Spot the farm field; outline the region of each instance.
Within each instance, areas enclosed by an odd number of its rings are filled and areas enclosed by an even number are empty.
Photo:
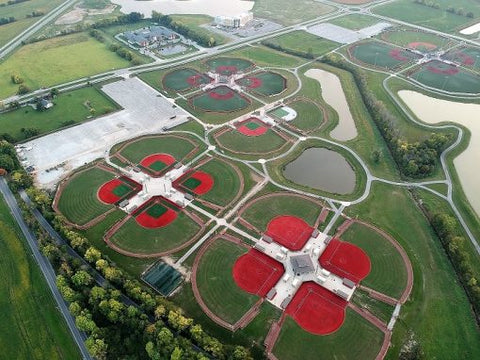
[[[59,311],[38,266],[30,255],[30,251],[7,207],[2,197],[0,197],[0,265],[2,291],[0,297],[0,303],[2,307],[0,329],[4,336],[0,336],[0,346],[2,350],[2,357],[6,358],[29,359],[81,359],[81,356]]]
[[[22,47],[0,64],[0,98],[11,96],[17,92],[19,86],[12,83],[10,77],[15,74],[24,79],[24,84],[32,89],[51,86],[65,82],[107,71],[128,66],[128,62],[106,48],[104,44],[84,33],[78,33],[26,45]],[[94,57],[97,61],[91,61]]]
[[[0,121],[3,133],[7,133],[17,141],[26,139],[25,133],[21,130],[28,128],[37,130],[39,135],[65,127],[80,123],[111,112],[117,110],[118,106],[95,87],[87,87],[65,93],[61,93],[53,100],[54,106],[48,110],[42,111],[38,111],[32,107],[28,106],[2,114]]]

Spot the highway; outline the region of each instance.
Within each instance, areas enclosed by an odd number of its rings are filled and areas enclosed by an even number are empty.
[[[34,259],[37,263],[46,281],[59,310],[65,320],[74,340],[76,343],[81,353],[83,359],[89,360],[93,359],[88,352],[85,346],[84,341],[87,339],[85,333],[78,330],[75,325],[75,320],[69,311],[67,304],[63,299],[56,285],[56,275],[49,261],[40,253],[35,235],[31,231],[26,224],[24,220],[17,202],[13,194],[9,188],[4,177],[0,177],[0,190],[12,214],[19,226],[31,250]]]

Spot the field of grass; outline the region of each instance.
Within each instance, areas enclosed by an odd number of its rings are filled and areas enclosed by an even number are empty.
[[[258,154],[259,156],[268,158],[272,155],[266,153],[274,152],[282,147],[286,141],[270,128],[265,134],[258,136],[247,136],[242,134],[236,130],[229,131],[216,138],[217,143],[224,149],[242,154]]]
[[[248,46],[241,49],[233,51],[228,53],[228,56],[235,57],[242,57],[248,59],[254,63],[258,66],[291,68],[295,67],[307,61],[306,59],[299,58],[294,56],[288,55],[261,45],[255,46]]]
[[[411,43],[418,42],[422,42],[429,43],[435,45],[439,48],[445,48],[447,44],[451,44],[451,40],[445,38],[438,35],[421,31],[417,31],[403,28],[401,29],[395,29],[391,31],[384,32],[381,36],[384,40],[396,45],[403,47],[407,47]]]
[[[289,215],[296,216],[302,219],[311,226],[313,226],[322,209],[315,203],[306,199],[301,198],[294,196],[281,195],[267,198],[258,201],[246,209],[246,210],[242,215],[242,217],[261,231],[265,230],[269,222],[274,218],[281,215]]]
[[[378,318],[387,324],[390,320],[394,311],[394,306],[385,303],[378,300],[372,298],[364,291],[360,289],[356,289],[352,298],[351,301],[352,302],[361,308],[365,308],[366,309]]]
[[[225,240],[219,239],[212,244],[201,259],[197,273],[197,284],[202,297],[209,308],[215,314],[229,323],[233,324],[241,318],[252,306],[258,300],[258,296],[251,295],[239,288],[236,284],[233,278],[232,273],[233,266],[237,258],[246,253],[246,248]]]
[[[379,20],[373,17],[361,14],[352,14],[350,15],[344,16],[330,20],[328,22],[338,26],[353,30],[359,30],[366,27],[371,26],[379,22]]]
[[[75,224],[81,225],[85,224],[109,210],[113,206],[102,203],[98,198],[97,194],[100,187],[108,181],[112,180],[115,176],[111,173],[96,167],[93,167],[72,176],[68,181],[58,201],[58,209],[69,221]]]
[[[120,154],[135,164],[137,164],[148,155],[159,153],[166,153],[172,155],[178,161],[182,161],[182,159],[194,149],[197,144],[195,141],[193,143],[183,138],[190,138],[187,136],[182,135],[181,137],[166,135],[142,138],[141,138],[130,143],[120,150]],[[111,153],[113,153],[123,145],[119,144],[112,148]]]
[[[24,79],[24,84],[33,90],[42,87],[46,87],[111,70],[128,66],[128,62],[106,48],[104,44],[83,33],[79,33],[25,45],[0,64],[0,99],[16,94],[19,85],[12,84],[11,75],[15,74]]]
[[[361,359],[374,359],[381,347],[384,337],[382,332],[373,325],[352,310],[347,309],[344,323],[335,333],[325,336],[320,336],[311,334],[305,331],[293,320],[289,317],[286,318],[279,337],[273,350],[274,355],[283,360],[293,360],[302,359],[306,360],[315,359],[334,359],[338,360]]]
[[[356,59],[364,64],[391,70],[402,66],[408,64],[413,60],[414,60],[420,57],[403,49],[394,47],[387,44],[376,41],[367,41],[365,42],[359,43],[349,48],[349,53],[353,59]],[[392,51],[398,51],[399,58],[396,58],[392,53]]]
[[[318,57],[338,47],[340,45],[330,40],[321,38],[302,30],[298,30],[267,40],[267,42],[282,47],[282,48],[311,54],[316,57]]]
[[[370,259],[371,263],[371,272],[362,282],[362,284],[395,298],[399,299],[406,287],[407,274],[405,266],[400,254],[386,239],[376,232],[360,224],[353,224],[341,237],[341,239],[354,244],[358,246],[366,252]]]
[[[452,6],[457,10],[462,8],[465,13],[472,12],[477,19],[480,15],[480,3],[475,0],[456,0],[454,3],[449,0],[438,0],[434,2],[440,6],[440,9],[434,9],[428,6],[417,4],[410,0],[399,0],[375,8],[374,12],[378,14],[394,18],[414,24],[419,25],[441,31],[450,33],[463,28],[478,21],[468,17],[450,13],[445,10]]]
[[[319,3],[313,0],[299,0],[295,1],[283,0],[257,0],[252,10],[255,16],[257,17],[270,19],[283,25],[291,25],[315,18],[325,14],[333,10],[333,7]]]
[[[410,300],[403,307],[392,338],[392,346],[387,359],[397,359],[401,347],[413,333],[425,353],[425,358],[432,359],[471,359],[480,357],[480,335],[465,294],[455,277],[453,270],[439,241],[435,236],[427,221],[416,207],[407,190],[380,183],[373,183],[372,192],[367,200],[348,209],[347,215],[359,218],[378,226],[393,236],[404,248],[412,262],[414,273],[414,285]]]
[[[26,16],[34,11],[43,11],[46,15],[49,11],[58,6],[64,1],[60,0],[31,0],[28,1],[2,7],[0,7],[0,18],[13,16],[18,21],[8,24],[2,25],[0,28],[0,46],[2,46],[34,23],[42,19],[42,17],[27,18]],[[7,1],[2,1],[2,3],[7,3]]]
[[[179,212],[176,219],[171,223],[164,227],[152,229],[145,228],[139,225],[134,218],[129,218],[113,235],[109,240],[122,249],[139,254],[150,254],[167,251],[177,247],[190,240],[200,229],[199,225],[195,222],[183,212]]]
[[[8,209],[2,197],[0,197],[0,271],[1,275],[0,282],[1,289],[0,298],[1,313],[0,318],[0,339],[1,357],[5,359],[63,359],[68,360],[81,358],[78,348],[72,338],[65,322],[57,308],[41,272],[32,257],[26,243]]]
[[[201,198],[218,205],[222,206],[226,205],[232,201],[238,193],[240,186],[240,182],[241,180],[233,168],[226,162],[214,158],[205,164],[199,167],[199,169],[208,173],[213,177],[215,183],[212,189],[207,193],[201,196]]]
[[[17,140],[24,140],[25,136],[21,131],[22,128],[33,128],[38,129],[40,134],[52,131],[67,126],[83,122],[92,118],[91,108],[95,109],[93,116],[100,116],[115,110],[119,107],[95,87],[87,87],[58,95],[53,101],[55,106],[45,111],[38,111],[29,106],[11,111],[7,113],[3,113],[0,117],[1,132],[7,133]]]
[[[324,113],[315,103],[299,100],[287,105],[297,112],[297,117],[289,123],[303,131],[310,131],[314,130],[318,128],[323,124],[325,120]]]

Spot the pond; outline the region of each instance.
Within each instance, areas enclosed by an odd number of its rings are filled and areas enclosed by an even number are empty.
[[[356,176],[352,167],[342,155],[334,151],[323,148],[308,148],[299,157],[285,166],[283,174],[287,179],[301,185],[307,186],[315,189],[338,194],[348,194],[354,192],[356,181]]]

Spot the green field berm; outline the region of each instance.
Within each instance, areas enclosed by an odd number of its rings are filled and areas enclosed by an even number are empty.
[[[1,315],[0,328],[0,346],[2,359],[43,359],[47,360],[62,359],[66,360],[82,359],[64,320],[57,309],[56,304],[38,267],[31,255],[26,243],[8,209],[2,197],[0,197],[0,271],[1,275],[0,282],[2,290],[0,294]]]

